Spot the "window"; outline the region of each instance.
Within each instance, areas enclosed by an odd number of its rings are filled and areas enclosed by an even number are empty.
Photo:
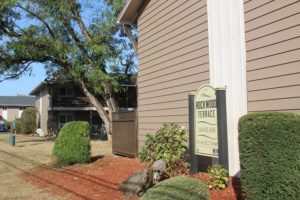
[[[7,107],[2,107],[2,110],[5,111],[7,110]]]
[[[26,109],[26,107],[19,107],[20,112],[21,111]]]
[[[60,114],[59,117],[59,129],[61,129],[65,123],[69,122],[74,121],[74,115],[72,114]]]
[[[74,95],[74,88],[72,87],[60,87],[59,90],[59,96],[62,97],[73,97]]]

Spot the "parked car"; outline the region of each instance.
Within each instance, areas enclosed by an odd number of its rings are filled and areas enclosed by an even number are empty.
[[[8,128],[7,127],[5,124],[0,124],[0,132],[8,132]]]

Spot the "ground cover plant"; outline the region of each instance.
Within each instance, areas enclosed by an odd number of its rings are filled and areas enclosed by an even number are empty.
[[[151,168],[154,162],[158,160],[163,160],[166,164],[166,168],[163,174],[166,178],[176,176],[187,172],[188,164],[186,159],[187,139],[187,134],[185,128],[178,125],[174,123],[164,124],[163,127],[158,130],[155,134],[151,134],[147,135],[147,139],[146,140],[145,145],[142,149],[139,155],[142,162],[145,163],[148,168]]]
[[[293,200],[300,199],[300,116],[289,113],[277,113],[272,112],[268,113],[255,113],[249,114],[241,118],[239,124],[239,144],[241,168],[241,180],[243,195],[245,200],[252,199]]]
[[[206,200],[210,199],[206,184],[200,181],[193,179],[181,176],[177,176],[179,177],[174,177],[163,181],[159,183],[150,189],[142,196],[141,200],[173,200],[177,199],[186,200]]]
[[[69,165],[76,164],[86,163],[90,161],[91,147],[89,134],[90,130],[89,124],[87,122],[79,121],[70,122],[65,124],[60,131],[53,148],[54,162],[53,164],[58,167]]]
[[[208,185],[209,189],[223,189],[227,187],[229,179],[228,172],[225,168],[220,165],[212,165],[214,166],[209,166],[208,170],[208,174],[209,178],[208,181]]]

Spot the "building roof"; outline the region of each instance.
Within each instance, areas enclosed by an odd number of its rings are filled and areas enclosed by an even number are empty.
[[[0,96],[0,106],[31,106],[35,106],[35,96]]]
[[[30,95],[37,95],[40,91],[41,90],[47,86],[48,84],[48,83],[44,81],[42,82],[33,89],[29,94]]]
[[[124,8],[121,12],[119,16],[118,17],[118,23],[131,25],[135,25],[138,16],[138,12],[144,1],[145,0],[128,0],[127,3]]]

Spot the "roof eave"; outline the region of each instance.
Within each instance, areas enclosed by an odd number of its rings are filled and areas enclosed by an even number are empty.
[[[127,3],[123,9],[118,17],[117,22],[121,24],[134,25],[136,25],[136,23],[138,15],[138,11],[141,6],[143,2],[143,0],[128,0]]]
[[[42,82],[34,88],[29,94],[30,95],[35,95],[48,83],[44,82]]]

